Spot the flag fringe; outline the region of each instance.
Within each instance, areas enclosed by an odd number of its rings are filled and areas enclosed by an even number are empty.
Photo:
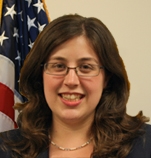
[[[42,0],[44,7],[44,8],[46,12],[47,17],[49,22],[51,21],[48,10],[46,5],[45,0]]]
[[[1,25],[1,21],[2,19],[1,20],[2,16],[2,12],[3,4],[3,0],[0,0],[0,27]]]

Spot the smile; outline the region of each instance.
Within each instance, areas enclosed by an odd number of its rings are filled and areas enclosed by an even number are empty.
[[[83,96],[84,95],[76,94],[61,94],[61,96],[64,100],[71,101],[79,101]]]

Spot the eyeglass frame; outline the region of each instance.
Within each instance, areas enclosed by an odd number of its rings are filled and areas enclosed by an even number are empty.
[[[55,74],[45,73],[49,75],[60,76],[66,76],[69,72],[70,69],[74,69],[77,76],[82,77],[94,77],[99,75],[100,71],[100,69],[104,69],[104,67],[102,66],[92,64],[92,66],[95,66],[99,68],[98,71],[99,69],[98,74],[89,76],[81,75],[78,74],[78,72],[79,72],[77,68],[81,67],[80,66],[72,67],[65,66],[66,70],[66,73],[64,74],[58,75],[60,74]],[[48,69],[45,67],[49,64],[55,64],[53,63],[45,63],[40,65],[44,68],[44,71]]]

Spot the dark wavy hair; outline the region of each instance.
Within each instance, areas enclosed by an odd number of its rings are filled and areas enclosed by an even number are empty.
[[[41,65],[45,63],[53,50],[58,46],[68,40],[78,36],[85,36],[89,41],[105,69],[106,78],[108,81],[107,85],[100,100],[95,112],[95,117],[91,129],[91,133],[94,139],[94,150],[91,156],[95,156],[100,158],[125,158],[131,150],[133,144],[133,140],[141,134],[141,128],[146,119],[141,112],[136,116],[132,117],[126,114],[126,104],[129,97],[130,85],[122,58],[120,57],[116,43],[112,35],[106,26],[99,20],[93,17],[87,18],[77,15],[65,15],[54,20],[48,24],[38,37],[33,47],[27,56],[21,71],[20,82],[20,91],[22,95],[26,97],[28,101],[22,104],[19,103],[15,105],[15,109],[19,109],[20,113],[18,117],[18,125],[20,129],[22,137],[22,140],[18,142],[14,142],[12,149],[16,155],[24,157],[36,157],[41,151],[46,149],[49,145],[48,132],[49,134],[50,127],[52,120],[52,113],[46,102],[43,90],[43,80],[42,76],[43,68]]]

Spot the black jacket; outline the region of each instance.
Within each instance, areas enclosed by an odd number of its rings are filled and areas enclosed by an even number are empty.
[[[134,145],[131,151],[126,158],[151,158],[151,125],[145,125],[144,130],[145,130],[145,134],[139,137],[135,140],[134,141]],[[11,139],[12,139],[16,140],[20,138],[19,129],[15,130],[13,130],[9,131],[11,135]],[[11,152],[5,152],[0,148],[0,158],[11,158],[10,153]],[[46,150],[40,153],[37,158],[49,158],[49,151],[47,148]],[[2,140],[0,137],[0,145],[1,147],[2,141]]]

